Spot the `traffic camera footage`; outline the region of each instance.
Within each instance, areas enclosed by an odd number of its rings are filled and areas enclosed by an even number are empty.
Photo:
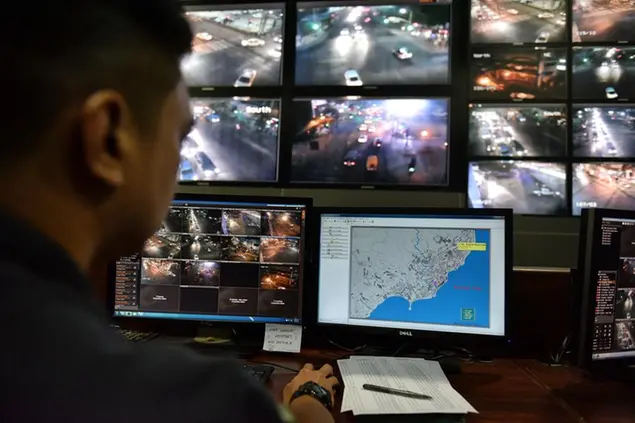
[[[635,1],[631,0],[572,0],[573,4],[572,42],[604,42],[635,41],[635,34],[634,30],[635,20]]]
[[[574,47],[572,82],[572,97],[577,98],[599,100],[605,99],[610,100],[635,99],[635,47],[590,47],[586,48]],[[635,21],[632,27],[635,31]]]
[[[503,49],[492,49],[474,48],[472,56],[471,69],[473,84],[472,98],[487,100],[503,99],[507,100],[562,99],[566,98],[566,84],[567,62],[565,49],[514,47],[510,47]]]
[[[561,215],[567,213],[566,186],[566,174],[565,165],[561,164],[524,161],[504,161],[491,161],[473,162],[469,164],[468,187],[469,206],[473,208],[510,208],[519,214],[548,215]]]
[[[218,87],[225,86],[245,87],[254,86],[276,86],[280,84],[283,24],[283,4],[275,4],[241,8],[234,4],[229,11],[226,6],[219,9],[212,6],[190,7],[186,8],[186,17],[190,23],[194,34],[192,45],[193,52],[182,61],[182,70],[186,83],[190,86]]]
[[[296,85],[344,85],[348,86],[414,84],[445,84],[449,82],[450,6],[450,1],[439,1],[424,5],[381,5],[365,6],[340,4],[326,8],[324,3],[299,3],[296,44]]]
[[[561,43],[567,41],[566,26],[566,2],[561,0],[472,0],[471,10],[472,36],[472,43],[503,43],[508,44],[521,43],[543,44],[548,43]]]
[[[635,163],[581,163],[573,165],[573,215],[580,215],[583,208],[601,208],[635,210]]]
[[[280,102],[276,100],[251,100],[199,99],[191,100],[192,111],[195,121],[195,127],[182,143],[179,181],[241,181],[256,182],[277,181],[278,146]]]
[[[566,107],[562,105],[511,105],[510,106],[470,104],[469,151],[471,156],[520,157],[560,157],[566,154]]]
[[[345,183],[377,185],[381,184],[408,185],[446,185],[448,181],[448,101],[444,99],[366,99],[356,100],[330,99],[326,100],[300,100],[295,102],[297,128],[292,151],[292,181],[299,182]]]
[[[584,105],[573,107],[573,140],[574,156],[581,157],[595,157],[608,158],[612,157],[625,158],[635,158],[635,152],[635,105],[625,106],[610,106]]]

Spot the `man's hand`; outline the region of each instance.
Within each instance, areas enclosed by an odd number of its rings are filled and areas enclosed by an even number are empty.
[[[338,379],[333,374],[333,367],[327,364],[318,370],[315,370],[313,364],[305,364],[298,374],[283,390],[283,403],[288,406],[292,396],[301,386],[308,382],[313,382],[319,385],[325,389],[331,394],[332,402],[334,405],[334,389],[339,383]]]

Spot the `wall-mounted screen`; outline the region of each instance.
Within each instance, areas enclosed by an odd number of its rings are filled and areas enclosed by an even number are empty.
[[[515,213],[545,215],[565,214],[567,210],[566,187],[566,172],[564,164],[547,163],[526,161],[482,161],[469,163],[468,180],[468,192],[469,206],[475,208],[513,208]]]
[[[573,42],[604,42],[635,41],[635,34],[634,30],[635,20],[635,2],[628,0],[572,0],[573,6],[572,38]]]
[[[473,49],[471,64],[472,94],[473,99],[529,100],[552,99],[564,99],[566,95],[566,84],[567,62],[565,49],[513,47],[503,49],[485,48],[480,47]]]
[[[527,105],[493,105],[471,104],[470,109],[469,132],[469,151],[471,156],[526,157],[557,157],[566,155],[566,107],[562,105],[541,105],[537,104]]]
[[[606,158],[610,157],[629,158],[635,157],[635,105],[609,105],[575,105],[572,110],[573,119],[572,123],[574,155],[578,157],[599,157]]]
[[[582,163],[573,165],[572,201],[573,203],[573,215],[579,215],[582,208],[597,208],[626,209],[631,210],[635,209],[635,164],[631,163]]]
[[[292,181],[297,182],[365,184],[372,185],[386,184],[403,185],[446,185],[448,181],[448,99],[360,99],[356,100],[338,99],[295,100],[296,126],[292,150]]]
[[[554,43],[561,43],[567,41],[566,24],[566,2],[559,0],[472,0],[471,12],[472,32],[471,38],[473,43],[533,43],[537,44]]]
[[[192,46],[193,53],[183,59],[181,66],[186,83],[190,86],[220,87],[229,86],[241,87],[258,86],[276,86],[280,84],[283,24],[284,20],[282,3],[272,4],[186,7],[186,16],[193,30],[194,36]]]
[[[425,4],[385,4],[367,1],[363,2],[299,2],[298,9],[296,48],[296,84],[301,85],[356,86],[369,85],[421,84],[445,84],[449,82],[450,1],[432,1]]]
[[[574,47],[574,60],[572,76],[572,98],[606,100],[635,99],[635,47]],[[632,22],[633,28],[635,30],[635,22]]]
[[[179,181],[230,181],[263,182],[277,180],[278,144],[280,105],[279,100],[239,100],[211,98],[203,99],[199,98],[191,101],[192,112],[195,119],[195,127],[182,143]]]

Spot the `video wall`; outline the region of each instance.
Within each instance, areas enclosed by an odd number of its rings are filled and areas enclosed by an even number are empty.
[[[185,2],[186,16],[193,29],[192,53],[182,61],[182,71],[192,95],[191,106],[196,126],[183,143],[178,179],[182,183],[200,183],[359,187],[416,187],[446,189],[450,186],[450,115],[451,93],[450,78],[451,0],[353,1],[228,4]]]
[[[579,215],[582,208],[595,207],[635,209],[635,0],[472,0],[470,9],[471,35],[469,65],[468,180],[467,187],[469,206],[477,208],[513,208],[517,213],[547,215]]]

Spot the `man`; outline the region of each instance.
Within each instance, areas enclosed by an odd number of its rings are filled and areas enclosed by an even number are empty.
[[[66,422],[266,423],[283,421],[279,409],[259,385],[243,376],[240,369],[228,363],[218,363],[184,350],[125,344],[109,326],[108,318],[94,297],[85,274],[95,263],[139,250],[144,240],[159,226],[173,195],[181,142],[192,126],[188,98],[179,70],[179,59],[189,51],[192,34],[175,0],[36,0],[16,3],[2,15],[0,30],[1,77],[4,105],[1,116],[2,150],[0,154],[0,328],[4,341],[0,350],[0,422]],[[308,364],[283,392],[284,402],[299,423],[328,422],[333,419],[325,406],[336,382],[329,365],[317,370]]]

